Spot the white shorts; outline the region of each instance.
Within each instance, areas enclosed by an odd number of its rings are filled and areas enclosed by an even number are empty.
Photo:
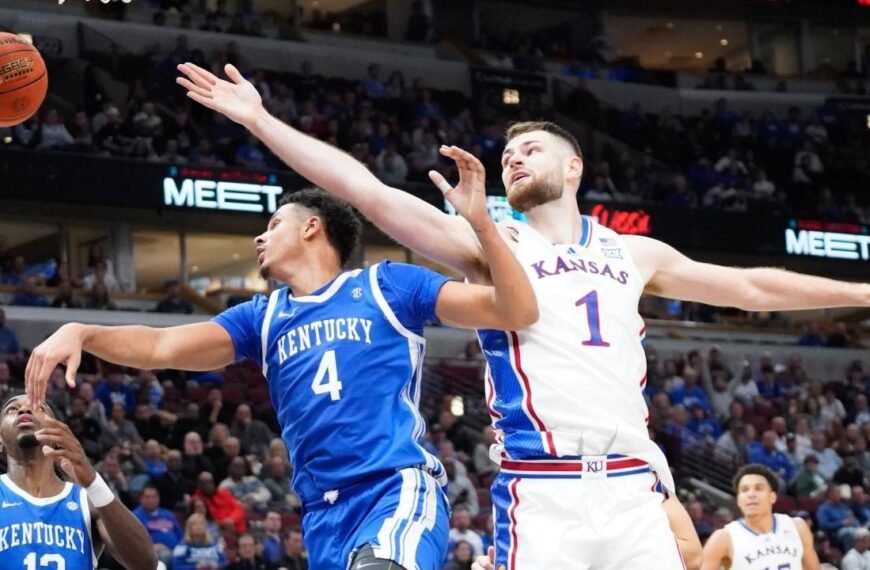
[[[686,570],[662,504],[665,497],[657,476],[645,462],[617,455],[608,455],[567,460],[535,461],[502,461],[502,469],[492,486],[496,556],[495,570],[538,570],[549,568],[564,570],[622,570],[633,568],[648,570]]]

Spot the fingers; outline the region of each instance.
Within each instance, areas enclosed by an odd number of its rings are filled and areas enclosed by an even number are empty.
[[[203,96],[198,93],[192,91],[188,91],[187,96],[196,102],[204,106],[214,110],[217,110],[214,105],[213,101],[214,101],[211,97],[207,97]]]
[[[472,154],[455,146],[442,146],[440,149],[441,154],[455,160],[461,174],[463,170],[469,173],[483,176],[485,173],[485,169],[480,161]]]
[[[38,406],[43,403],[48,377],[50,374],[50,370],[47,364],[47,358],[40,355],[31,354],[31,359],[35,359],[32,382],[32,392],[30,399],[33,406]]]
[[[437,187],[446,195],[452,188],[452,187],[442,175],[436,171],[430,170],[428,174],[430,179],[433,183]]]
[[[245,81],[242,75],[234,65],[227,63],[224,69],[227,75],[234,83],[239,84]]]
[[[207,70],[200,67],[192,63],[187,62],[178,66],[177,69],[189,77],[192,81],[203,86],[212,86],[218,83],[218,78],[213,74]]]
[[[68,360],[65,377],[68,387],[75,389],[77,372],[81,362],[81,352],[74,353]]]
[[[191,92],[196,93],[204,97],[212,98],[211,88],[202,87],[195,84],[186,78],[182,77],[176,78],[176,83],[180,85],[184,88]]]

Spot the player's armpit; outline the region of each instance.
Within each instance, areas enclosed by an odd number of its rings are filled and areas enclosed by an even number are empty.
[[[701,568],[702,558],[702,545],[689,515],[683,505],[676,497],[672,496],[663,503],[663,507],[667,514],[670,527],[677,540],[680,552],[686,566],[687,570],[697,570]]]
[[[719,570],[722,568],[730,568],[731,564],[731,539],[726,529],[720,529],[713,532],[703,548],[703,554],[701,570]]]
[[[505,310],[497,305],[495,287],[457,282],[449,282],[442,286],[437,298],[435,311],[439,321],[446,325],[467,329],[519,330],[528,327],[539,318],[536,304],[533,311],[523,311]]]
[[[803,570],[819,570],[820,566],[820,561],[817,554],[814,549],[814,542],[811,529],[805,520],[798,518],[792,518],[800,536],[803,547],[802,566]]]
[[[155,570],[158,561],[151,538],[141,522],[117,499],[98,510],[91,504],[91,511],[94,515],[94,526],[97,530],[96,534],[112,556],[117,561],[127,570]],[[97,547],[95,543],[95,554]]]

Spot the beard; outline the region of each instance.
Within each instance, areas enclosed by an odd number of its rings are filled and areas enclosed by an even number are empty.
[[[508,194],[508,202],[511,207],[520,212],[526,212],[535,207],[561,198],[563,191],[563,185],[560,180],[551,179],[538,181],[533,179],[517,189]]]
[[[260,267],[258,272],[262,279],[268,281],[269,277],[269,268],[264,265]]]
[[[26,433],[18,436],[16,442],[20,450],[29,450],[37,447],[39,443],[35,435],[31,433]]]

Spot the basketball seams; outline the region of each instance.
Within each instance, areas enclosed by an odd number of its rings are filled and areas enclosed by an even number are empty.
[[[18,85],[11,89],[7,91],[0,90],[0,95],[5,95],[13,93],[17,90],[29,87],[43,79],[47,75],[47,71],[43,71],[41,75],[33,79],[29,82],[23,85]]]

